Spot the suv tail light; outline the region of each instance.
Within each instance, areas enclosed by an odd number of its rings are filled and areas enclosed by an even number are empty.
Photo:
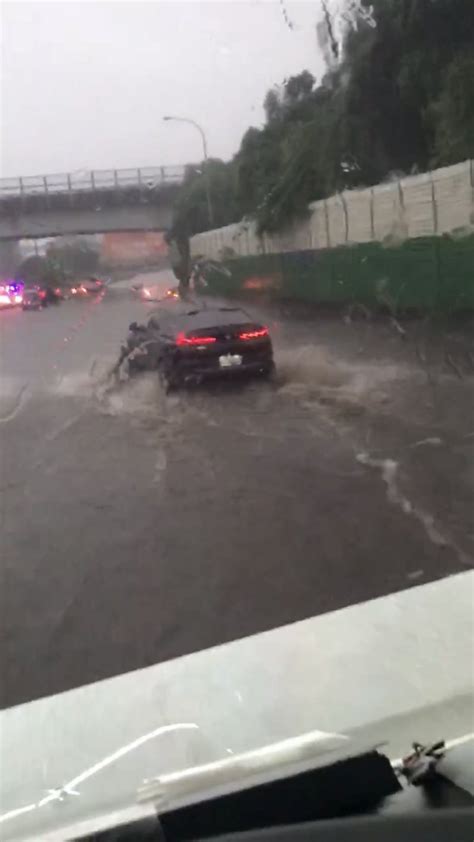
[[[176,338],[176,344],[179,346],[193,346],[206,345],[211,344],[216,342],[216,337],[210,336],[197,336],[188,337],[181,331]]]
[[[244,340],[250,340],[255,339],[262,338],[269,335],[268,328],[262,326],[262,328],[240,333],[239,335],[239,339]]]

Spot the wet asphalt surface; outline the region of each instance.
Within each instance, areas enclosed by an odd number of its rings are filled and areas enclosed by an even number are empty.
[[[1,501],[0,706],[4,708],[458,572],[471,564],[473,533],[471,510],[473,481],[472,379],[469,353],[455,336],[441,343],[410,325],[408,342],[392,324],[345,323],[340,317],[303,318],[283,311],[264,314],[276,341],[277,383],[217,384],[164,397],[154,374],[112,387],[106,376],[131,319],[142,319],[151,307],[135,302],[124,286],[112,289],[103,300],[71,301],[39,313],[1,311],[0,487]],[[156,279],[166,287],[170,279],[165,271]]]

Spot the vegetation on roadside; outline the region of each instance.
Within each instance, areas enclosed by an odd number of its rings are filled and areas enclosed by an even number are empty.
[[[47,257],[50,263],[59,266],[66,275],[70,275],[74,277],[92,274],[98,270],[100,257],[98,248],[93,248],[87,241],[77,237],[65,242],[60,238],[56,239],[48,246],[47,253]]]
[[[99,253],[97,249],[91,248],[89,244],[79,238],[75,238],[65,243],[59,238],[50,243],[45,255],[31,255],[21,263],[16,271],[16,276],[27,284],[49,284],[59,286],[67,284],[71,279],[91,275],[98,270],[99,262]]]
[[[264,102],[265,122],[262,128],[249,127],[242,140],[239,151],[230,162],[213,160],[189,168],[175,205],[173,237],[179,241],[210,227],[206,201],[206,174],[211,184],[215,228],[249,217],[256,218],[260,231],[280,229],[306,212],[308,203],[346,189],[374,184],[401,173],[410,174],[474,157],[474,0],[372,0],[371,8],[364,1],[346,0],[346,23],[334,19],[328,12],[328,4],[322,0],[323,18],[317,28],[318,38],[326,57],[327,71],[319,82],[306,70],[268,91]]]
[[[31,255],[21,263],[16,272],[16,277],[26,284],[55,285],[62,285],[65,281],[66,277],[63,269],[60,263],[45,256],[37,255]]]

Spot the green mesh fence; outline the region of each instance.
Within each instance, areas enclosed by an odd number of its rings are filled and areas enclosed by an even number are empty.
[[[459,238],[444,236],[414,239],[390,246],[374,243],[340,247],[328,250],[292,252],[232,259],[225,264],[231,273],[229,277],[219,272],[210,272],[208,279],[208,291],[212,294],[235,296],[245,293],[263,293],[276,299],[289,299],[332,305],[360,303],[370,307],[384,307],[396,312],[411,310],[434,311],[450,313],[474,309],[474,236]]]

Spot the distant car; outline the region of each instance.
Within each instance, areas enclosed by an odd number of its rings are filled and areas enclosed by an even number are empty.
[[[95,277],[92,277],[79,281],[71,287],[70,291],[71,295],[81,296],[99,294],[105,289],[105,281]]]
[[[268,328],[255,320],[242,309],[231,307],[218,307],[206,309],[188,302],[181,301],[165,304],[159,308],[149,321],[147,326],[132,324],[130,328],[138,339],[130,345],[129,370],[132,375],[140,370],[158,369],[161,380],[166,390],[216,377],[227,378],[237,375],[269,377],[274,373],[273,348]]]
[[[107,284],[105,280],[96,276],[91,276],[83,283],[90,292],[102,292],[105,288]]]
[[[181,297],[180,289],[178,286],[174,286],[167,289],[165,295],[166,299],[180,299]]]
[[[12,281],[8,281],[8,282],[0,284],[0,308],[5,307],[10,307],[19,305],[22,303],[23,293],[23,283]]]
[[[56,305],[60,303],[63,297],[59,288],[55,288],[49,284],[45,286],[39,287],[39,295],[42,300],[44,306],[52,305]]]
[[[42,308],[45,304],[44,299],[41,295],[41,291],[37,289],[26,289],[23,291],[22,308],[24,310],[38,310]]]

